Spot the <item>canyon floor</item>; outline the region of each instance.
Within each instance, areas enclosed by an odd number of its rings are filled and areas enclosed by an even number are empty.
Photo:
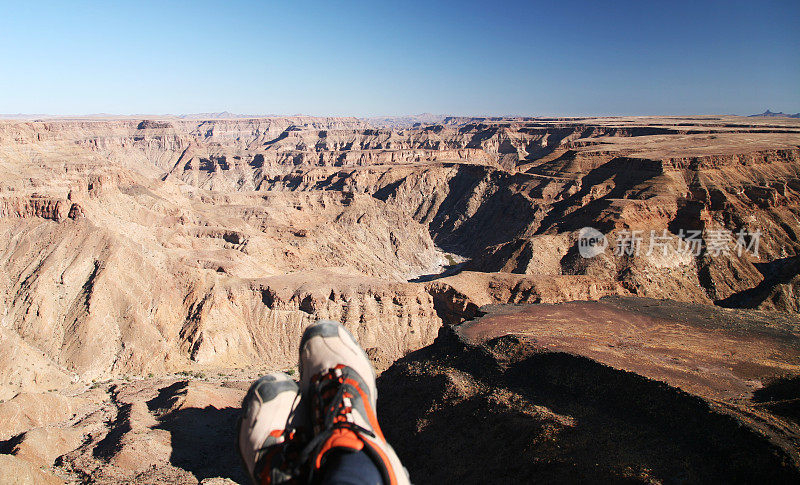
[[[0,483],[244,483],[232,443],[239,404],[251,379],[277,369],[296,374],[296,349],[304,327],[322,317],[341,321],[358,339],[379,370],[379,418],[415,482],[751,482],[798,483],[800,469],[800,119],[711,117],[355,119],[299,117],[240,119],[60,119],[0,120]],[[608,244],[585,258],[584,227],[596,228]]]

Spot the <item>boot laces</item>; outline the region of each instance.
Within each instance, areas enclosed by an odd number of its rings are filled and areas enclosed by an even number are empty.
[[[317,434],[306,446],[301,455],[305,459],[319,452],[325,442],[333,435],[334,431],[344,429],[349,430],[357,434],[363,434],[374,438],[375,434],[370,430],[359,425],[353,421],[351,401],[350,400],[353,396],[348,388],[352,386],[345,382],[345,377],[342,372],[342,367],[336,367],[318,376],[317,381],[312,387],[312,403]]]

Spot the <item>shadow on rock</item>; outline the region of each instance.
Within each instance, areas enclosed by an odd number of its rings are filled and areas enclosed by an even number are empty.
[[[235,425],[240,413],[239,408],[227,408],[219,409],[210,406],[203,408],[188,408],[175,410],[161,418],[161,423],[158,428],[169,431],[171,435],[172,451],[170,461],[172,465],[189,471],[199,480],[216,477],[228,478],[240,483],[246,483],[246,478],[241,469],[240,461],[235,449]]]
[[[787,376],[773,380],[761,389],[756,390],[753,394],[753,401],[775,414],[791,419],[796,423],[800,424],[800,376]]]
[[[704,400],[667,385],[633,373],[617,370],[583,357],[540,350],[509,335],[477,347],[465,345],[446,327],[434,344],[402,359],[380,376],[378,412],[385,436],[393,445],[410,472],[412,481],[430,483],[573,483],[578,482],[679,483],[798,483],[800,474],[785,451],[739,423],[735,418],[715,412]]]

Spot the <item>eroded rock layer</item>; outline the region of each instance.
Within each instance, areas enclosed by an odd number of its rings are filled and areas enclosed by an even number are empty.
[[[424,123],[297,116],[249,119],[45,120],[0,122],[0,399],[31,412],[29,421],[4,433],[1,451],[37,464],[29,471],[16,457],[6,465],[33,475],[57,462],[58,475],[72,479],[177,481],[210,478],[218,471],[177,467],[159,421],[171,412],[158,403],[145,411],[131,393],[151,394],[154,381],[176,386],[176,373],[208,375],[292,368],[304,326],[322,317],[341,321],[354,333],[380,369],[433,341],[443,324],[454,325],[481,315],[487,304],[537,304],[633,295],[683,302],[777,312],[792,321],[800,311],[800,121],[728,117],[548,119],[518,118],[431,118]],[[55,399],[82,397],[56,406],[88,421],[66,425],[73,416],[38,416],[34,401],[51,393]],[[604,236],[607,247],[588,258],[581,250],[581,229],[592,226]],[[147,472],[135,458],[142,449],[154,460]],[[149,383],[134,389],[121,383],[146,375]],[[165,395],[192,393],[190,387],[164,390]],[[181,420],[170,439],[185,439]],[[636,241],[629,251],[619,243]],[[608,469],[609,476],[628,476]]]
[[[734,118],[664,119],[445,119],[439,124],[378,128],[356,119],[295,117],[240,120],[100,120],[8,121],[0,124],[0,209],[4,337],[35,357],[35,370],[3,369],[12,390],[64,375],[83,380],[125,373],[162,372],[194,364],[235,365],[256,361],[284,365],[292,355],[285,347],[311,319],[326,316],[344,320],[392,358],[428,342],[440,323],[432,303],[446,293],[441,285],[402,284],[450,270],[525,274],[558,282],[561,288],[584,288],[585,280],[570,275],[596,278],[595,290],[562,290],[563,297],[592,298],[615,293],[797,312],[797,264],[800,199],[800,124],[790,120],[745,120]],[[731,240],[730,251],[715,255],[677,251],[684,230],[704,230],[701,245],[707,249],[710,231],[761,233],[757,256]],[[583,259],[577,251],[577,230],[590,225],[607,234],[610,248],[595,258]],[[641,253],[615,255],[615,238],[640,230]],[[538,301],[519,292],[517,282],[498,276],[492,284],[509,287],[508,301]],[[652,235],[670,235],[669,247],[647,252]],[[455,254],[459,264],[435,246]]]

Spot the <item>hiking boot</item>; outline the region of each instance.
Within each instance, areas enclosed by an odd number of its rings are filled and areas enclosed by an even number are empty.
[[[351,334],[339,323],[324,320],[306,328],[300,346],[300,379],[303,399],[310,408],[311,422],[315,437],[304,447],[303,458],[308,457],[312,475],[320,471],[331,451],[344,452],[364,452],[376,466],[382,476],[384,484],[409,484],[408,474],[394,451],[386,441],[377,420],[376,409],[377,392],[375,371],[366,354]]]
[[[262,377],[252,384],[242,403],[242,415],[237,424],[237,448],[248,475],[254,484],[270,484],[303,483],[305,472],[298,458],[304,447],[310,428],[307,410],[300,405],[301,400],[297,383],[284,373],[277,372]]]

